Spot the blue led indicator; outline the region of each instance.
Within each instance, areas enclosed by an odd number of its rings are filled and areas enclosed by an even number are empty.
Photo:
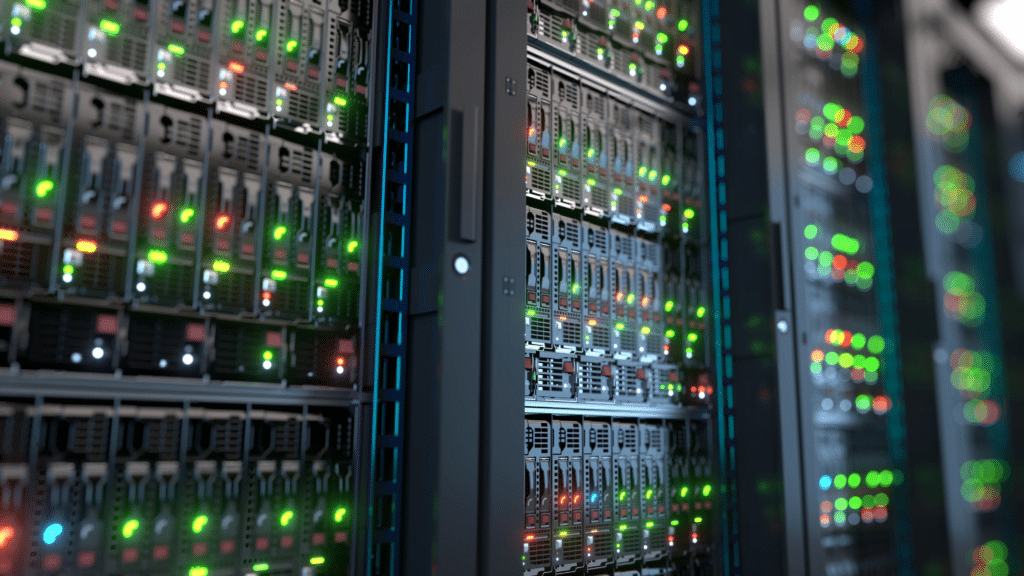
[[[819,481],[819,485],[822,490],[828,490],[832,483],[832,478],[827,475],[822,475]]]
[[[63,526],[58,523],[52,523],[44,529],[42,538],[44,543],[47,545],[53,545],[63,532]]]

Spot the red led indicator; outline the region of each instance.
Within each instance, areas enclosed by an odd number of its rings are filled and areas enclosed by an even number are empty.
[[[231,61],[228,65],[228,69],[232,72],[236,74],[242,74],[245,70],[245,66],[240,63],[235,61]]]
[[[664,19],[667,15],[668,11],[666,7],[659,7],[656,12],[656,15],[658,19]]]
[[[298,87],[297,86],[296,84],[287,82],[283,84],[284,88],[285,88],[291,91],[296,91]]]
[[[215,221],[215,225],[218,230],[222,230],[226,229],[230,222],[230,216],[222,214],[217,217]]]
[[[165,216],[168,211],[168,203],[160,201],[154,204],[151,210],[151,214],[154,219],[159,219]]]

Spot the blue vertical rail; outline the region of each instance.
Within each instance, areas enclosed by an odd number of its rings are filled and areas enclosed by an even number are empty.
[[[372,475],[369,482],[365,574],[397,575],[400,544],[402,453],[404,438],[403,420],[405,393],[406,340],[405,336],[408,314],[409,232],[410,223],[409,206],[412,177],[412,116],[414,103],[416,0],[401,2],[391,0],[382,11],[377,38],[385,44],[386,59],[383,63],[383,100],[382,113],[373,120],[382,122],[379,164],[372,169],[381,169],[378,194],[379,219],[374,223],[377,243],[373,344],[373,396],[369,464],[367,472]]]
[[[721,502],[721,555],[722,569],[718,574],[739,574],[738,536],[735,463],[735,446],[732,421],[733,417],[732,347],[731,343],[728,251],[723,249],[727,242],[726,195],[724,146],[723,81],[720,14],[720,0],[704,0],[702,4],[702,30],[706,116],[706,141],[711,259],[711,273],[713,292],[715,372],[719,394],[717,403],[718,419],[718,449]]]

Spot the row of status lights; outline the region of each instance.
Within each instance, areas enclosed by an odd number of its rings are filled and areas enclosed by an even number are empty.
[[[65,524],[61,522],[50,522],[42,530],[40,534],[40,540],[45,547],[51,548],[57,545],[65,535]],[[11,544],[16,544],[18,533],[16,526],[10,523],[0,524],[0,553],[11,550]],[[138,518],[129,518],[122,525],[120,531],[121,536],[127,541],[135,540],[139,536],[142,523]],[[199,514],[191,521],[190,526],[192,533],[199,535],[203,533],[210,522],[209,515]],[[44,567],[50,570],[54,570],[60,567],[61,559],[60,554],[46,554],[43,559]],[[295,513],[289,510],[283,512],[278,520],[282,527],[287,527],[295,517]],[[343,507],[337,507],[333,514],[334,523],[341,523],[347,513],[347,509]],[[190,568],[188,576],[206,576],[209,572],[206,567],[198,566]],[[323,556],[317,556],[310,559],[310,565],[316,565],[323,564],[325,560]],[[253,571],[263,571],[269,569],[269,564],[261,563],[253,566]]]

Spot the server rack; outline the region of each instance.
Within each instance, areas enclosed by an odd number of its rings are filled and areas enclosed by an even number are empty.
[[[31,0],[0,2],[0,87],[1,163],[3,356],[0,395],[3,501],[0,517],[0,574],[287,574],[360,573],[373,560],[384,566],[398,531],[380,511],[396,492],[397,475],[371,474],[385,456],[401,463],[401,427],[390,426],[401,407],[404,373],[391,369],[405,354],[391,314],[400,314],[404,296],[392,286],[406,268],[391,237],[407,223],[381,217],[405,171],[384,162],[407,137],[409,125],[381,120],[412,98],[408,81],[414,2],[383,6],[369,2],[52,2]]]
[[[406,487],[405,569],[446,573],[712,573],[720,567],[717,400],[708,244],[709,214],[703,174],[701,6],[685,2],[585,2],[526,2],[526,11],[503,2],[451,3],[421,13],[414,182],[439,194],[414,200],[411,252],[410,366],[418,386],[409,385],[408,470],[419,485]],[[524,438],[523,460],[519,460],[519,439]]]
[[[944,503],[944,517],[935,519],[945,528],[945,550],[936,551],[932,562],[952,574],[979,570],[1019,572],[1022,560],[1010,543],[1020,537],[1020,486],[1010,471],[1020,466],[1020,450],[1012,444],[1019,436],[1020,349],[1011,343],[1021,336],[1016,321],[1022,303],[1020,252],[1010,234],[1021,227],[1021,178],[1012,160],[1021,148],[1021,74],[1018,60],[995,42],[982,21],[979,4],[948,5],[916,0],[903,5],[908,47],[914,54],[907,59],[910,121],[916,139],[915,158],[924,273],[930,281],[936,330],[926,349],[935,372],[932,385],[941,426],[932,464],[940,480],[932,495]]]

